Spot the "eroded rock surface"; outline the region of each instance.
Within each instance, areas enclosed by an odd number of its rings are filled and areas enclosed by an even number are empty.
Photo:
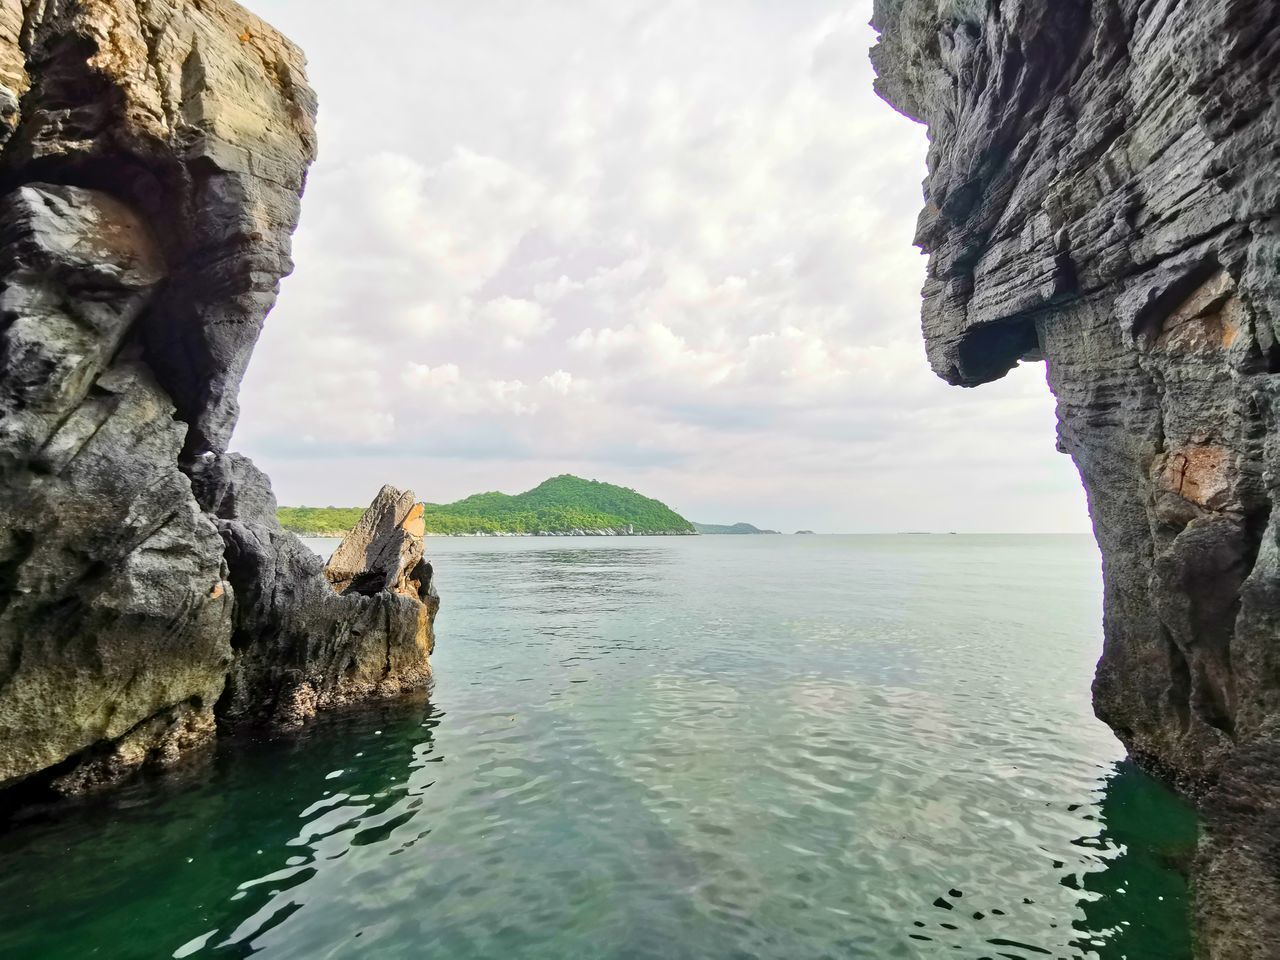
[[[424,561],[422,531],[407,521],[409,513],[422,511],[411,494],[384,487],[356,530],[374,529],[381,535],[370,542],[367,565],[349,564],[344,568],[365,590],[342,588],[311,550],[279,525],[268,479],[248,460],[235,454],[206,459],[193,470],[196,493],[213,515],[227,545],[226,554],[236,598],[232,645],[237,654],[219,708],[219,719],[234,725],[265,723],[292,727],[310,718],[318,710],[374,697],[389,697],[424,687],[431,677],[429,659],[434,645],[433,621],[439,605],[429,564]],[[395,568],[393,558],[402,558],[406,568]],[[353,542],[355,531],[342,546]]]
[[[1106,642],[1095,685],[1095,706],[1138,760],[1201,800],[1209,822],[1198,869],[1198,917],[1205,955],[1223,958],[1280,957],[1280,530],[1275,509],[1280,483],[1280,99],[1280,5],[1259,0],[877,0],[875,18],[883,40],[873,53],[879,92],[902,112],[929,125],[932,148],[917,241],[931,255],[923,309],[928,356],[940,377],[971,387],[1001,377],[1022,360],[1044,359],[1059,406],[1059,447],[1074,458],[1085,485],[1104,562]]]
[[[433,576],[430,566],[424,559],[423,538],[425,534],[424,507],[412,492],[385,486],[327,563],[324,575],[341,595],[371,595],[386,590],[426,600]]]
[[[340,596],[323,576],[320,560],[278,525],[269,482],[250,462],[226,450],[237,417],[237,389],[280,282],[292,268],[289,252],[307,169],[314,155],[314,97],[306,83],[302,54],[265,23],[228,0],[0,0],[0,789],[38,776],[69,792],[118,778],[151,761],[170,761],[225,727],[250,722],[294,723],[327,704],[419,686],[427,679],[433,602],[388,590]]]

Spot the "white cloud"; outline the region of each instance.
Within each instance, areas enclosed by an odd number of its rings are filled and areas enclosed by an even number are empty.
[[[526,483],[569,469],[651,490],[704,519],[746,519],[779,526],[1082,529],[1087,521],[1071,466],[1054,452],[1052,405],[1039,371],[1029,369],[976,393],[947,388],[925,368],[918,319],[923,260],[911,245],[924,167],[924,133],[873,97],[868,59],[870,1],[757,4],[624,0],[604,5],[368,4],[361,17],[373,30],[352,32],[344,7],[297,0],[258,0],[258,10],[305,44],[322,104],[322,157],[313,174],[296,249],[298,268],[269,324],[245,386],[239,444],[271,469],[283,501],[357,501],[370,473],[400,463],[411,475],[379,478],[414,485],[431,500]],[[359,85],[349,82],[352,61],[368,71]]]
[[[552,393],[561,396],[568,396],[574,387],[574,379],[571,374],[563,370],[558,370],[542,378],[541,384]]]
[[[459,384],[461,379],[460,368],[454,364],[444,364],[434,368],[428,365],[410,362],[403,373],[403,382],[413,390],[446,390]]]
[[[519,349],[528,340],[548,332],[556,323],[539,302],[506,296],[502,296],[481,305],[475,312],[476,327],[473,332],[478,336],[499,339],[507,349]]]

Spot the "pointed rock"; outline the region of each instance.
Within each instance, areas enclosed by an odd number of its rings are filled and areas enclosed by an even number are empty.
[[[403,491],[391,486],[384,486],[360,520],[334,553],[325,569],[325,575],[338,593],[372,596],[385,590],[427,602],[431,586],[432,567],[424,561],[424,509],[411,491]]]

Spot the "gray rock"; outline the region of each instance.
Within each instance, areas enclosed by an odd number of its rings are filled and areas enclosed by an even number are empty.
[[[225,542],[235,596],[234,664],[218,711],[220,720],[231,726],[260,725],[294,726],[310,718],[318,710],[368,699],[394,696],[425,687],[432,677],[428,658],[434,647],[433,621],[440,602],[431,583],[431,566],[423,561],[423,537],[395,527],[407,540],[398,543],[409,566],[390,577],[386,565],[377,574],[388,582],[339,592],[324,574],[321,559],[278,523],[268,480],[250,461],[236,454],[204,459],[192,473],[197,495],[216,519]],[[365,517],[371,526],[380,527],[386,500],[381,494]],[[363,581],[362,571],[350,566],[353,580]],[[414,509],[413,494],[406,494],[407,508]],[[396,507],[400,505],[400,492],[391,490]],[[390,552],[373,551],[385,563]]]
[[[218,531],[191,498],[189,482],[177,465],[186,430],[173,419],[174,406],[143,362],[122,346],[165,273],[150,231],[123,205],[100,192],[29,184],[0,202],[0,467],[0,787],[82,755],[82,770],[62,782],[84,785],[136,768],[153,748],[166,757],[213,734],[213,713],[230,660],[231,599]]]
[[[1232,0],[1174,3],[1127,0],[876,0],[875,22],[883,37],[873,54],[880,95],[930,128],[929,177],[916,240],[931,255],[922,313],[928,357],[940,377],[970,387],[998,378],[1024,360],[1043,359],[1059,406],[1059,445],[1079,466],[1104,561],[1106,643],[1094,688],[1096,709],[1139,761],[1200,800],[1209,822],[1198,871],[1198,916],[1207,957],[1279,957],[1280,834],[1275,813],[1280,783],[1280,528],[1275,511],[1280,477],[1276,424],[1280,359],[1280,114],[1275,67],[1280,54],[1280,5]]]
[[[432,577],[430,565],[425,562],[423,539],[425,533],[424,508],[412,492],[385,485],[350,533],[346,536],[325,567],[325,576],[340,595],[371,595],[386,590],[423,600],[429,597]]]
[[[420,688],[427,682],[436,598],[425,575],[422,594],[389,590],[340,596],[330,587],[318,558],[278,526],[269,481],[246,460],[225,451],[236,420],[238,386],[282,277],[291,270],[290,241],[314,144],[315,105],[299,51],[263,22],[229,0],[0,0],[0,465],[0,789],[35,778],[68,793],[111,782],[150,762],[170,763],[226,728],[259,723],[295,724],[324,706]]]

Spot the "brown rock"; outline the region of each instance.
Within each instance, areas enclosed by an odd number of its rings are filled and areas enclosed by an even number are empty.
[[[219,708],[219,719],[230,727],[265,724],[293,726],[321,710],[366,699],[390,697],[425,688],[431,680],[429,657],[434,647],[433,621],[439,606],[430,565],[423,558],[423,541],[403,529],[414,513],[414,495],[385,487],[341,549],[326,575],[319,557],[279,525],[267,478],[247,459],[231,454],[204,459],[192,469],[197,495],[213,514],[225,541],[236,603],[233,642],[237,654]]]

